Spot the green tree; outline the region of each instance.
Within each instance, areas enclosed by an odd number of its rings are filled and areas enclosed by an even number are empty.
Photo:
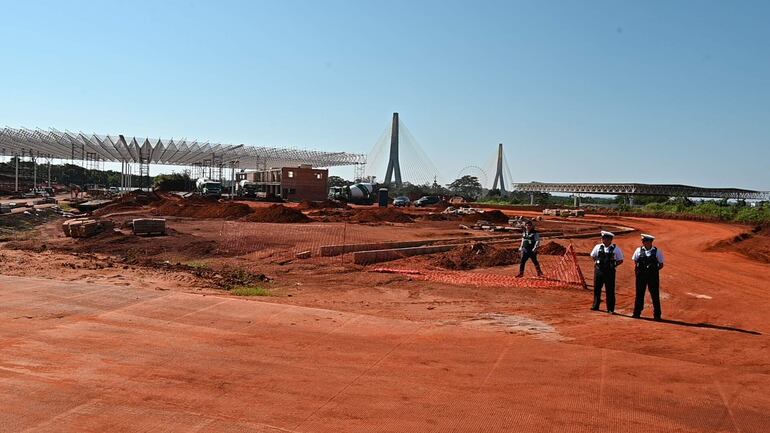
[[[195,182],[191,179],[187,173],[174,173],[172,174],[162,174],[155,177],[154,182],[155,188],[162,191],[193,191]]]
[[[474,201],[480,197],[482,192],[482,187],[477,177],[469,175],[465,175],[458,179],[447,185],[447,187],[452,194],[461,196],[467,200]]]
[[[330,188],[333,187],[340,187],[349,186],[353,184],[353,182],[346,180],[339,176],[329,176],[328,179],[328,185]]]

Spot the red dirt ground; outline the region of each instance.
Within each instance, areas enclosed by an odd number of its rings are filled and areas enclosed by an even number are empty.
[[[460,270],[467,270],[482,267],[508,266],[521,262],[521,256],[517,248],[496,246],[479,242],[459,247],[451,251],[432,255],[431,263],[435,266],[447,269]]]
[[[265,242],[263,248],[244,249],[241,255],[198,259],[208,262],[252,267],[274,277],[268,298],[242,299],[211,288],[190,272],[128,264],[105,267],[103,253],[76,253],[47,248],[41,251],[1,250],[0,375],[0,431],[74,432],[195,431],[285,431],[306,432],[375,431],[766,432],[770,419],[770,323],[765,310],[770,298],[766,277],[770,266],[734,252],[710,251],[715,243],[735,237],[751,228],[702,222],[592,216],[595,226],[624,225],[655,234],[669,261],[662,274],[664,323],[626,318],[633,302],[632,269],[627,263],[618,269],[618,312],[615,316],[590,311],[590,290],[476,288],[415,281],[407,277],[365,272],[343,260],[274,264],[269,255],[339,238],[339,233],[356,240],[417,239],[457,227],[453,222],[418,222],[401,227],[315,223],[292,226],[215,220],[168,220],[176,234],[165,238],[169,248],[156,259],[174,259],[183,241],[214,241],[221,250],[243,230],[244,243]],[[638,232],[615,238],[628,258],[639,243]],[[598,239],[572,240],[579,252],[588,252]],[[136,245],[164,242],[164,238],[142,238]],[[590,258],[579,258],[590,282]],[[42,234],[60,233],[54,225],[40,228]],[[281,226],[286,232],[268,244]]]
[[[303,210],[322,209],[352,209],[351,207],[344,203],[332,200],[325,200],[321,201],[303,201],[297,205],[297,209]]]
[[[567,251],[566,247],[556,242],[550,241],[552,242],[547,242],[543,243],[543,245],[539,247],[538,252],[541,255],[563,255]]]
[[[740,234],[731,239],[723,240],[716,242],[710,250],[715,251],[736,252],[750,259],[765,263],[770,263],[770,226],[758,226],[751,230]]]
[[[408,223],[413,222],[413,218],[407,213],[391,208],[375,208],[371,209],[357,209],[351,220],[352,222],[365,223],[393,222],[394,223]]]
[[[462,216],[462,221],[470,223],[474,223],[480,220],[489,221],[487,222],[498,224],[506,224],[510,218],[506,214],[499,210],[487,210],[482,213],[478,213],[465,215]]]
[[[172,216],[203,219],[208,218],[240,218],[249,214],[253,211],[248,205],[237,202],[224,201],[195,197],[176,200],[165,200],[153,213],[159,216]]]
[[[274,223],[305,223],[313,221],[296,208],[288,207],[278,204],[274,204],[268,207],[264,207],[253,209],[252,213],[242,218],[242,220],[251,222]]]

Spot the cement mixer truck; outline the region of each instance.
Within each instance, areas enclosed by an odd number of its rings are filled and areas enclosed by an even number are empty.
[[[376,184],[370,183],[359,183],[347,186],[330,187],[329,198],[333,200],[342,201],[355,204],[361,204],[368,205],[373,204],[376,200]]]
[[[196,190],[199,195],[206,197],[220,197],[222,193],[222,186],[220,182],[208,179],[203,178],[199,178],[196,182]]]
[[[258,185],[254,182],[245,179],[239,181],[236,185],[237,189],[237,193],[239,197],[250,198],[257,198],[258,189]]]

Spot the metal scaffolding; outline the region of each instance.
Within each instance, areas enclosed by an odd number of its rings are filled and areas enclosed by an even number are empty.
[[[214,168],[217,164],[239,161],[242,166],[259,166],[272,167],[295,166],[306,164],[315,167],[327,167],[353,165],[365,162],[365,155],[342,152],[328,152],[299,149],[201,142],[194,140],[155,139],[117,135],[101,135],[78,132],[4,127],[0,131],[0,147],[5,148],[5,155],[37,155],[59,160],[86,161],[90,164],[109,162],[118,162],[140,166],[140,174],[144,174],[150,164],[157,164],[186,166],[205,165],[203,161],[209,161],[209,166],[221,172],[221,166]]]
[[[728,199],[770,200],[770,192],[731,188],[704,188],[686,185],[670,184],[613,183],[554,183],[533,182],[513,184],[512,190],[526,192],[555,192],[579,194],[616,195],[653,195],[686,197]]]

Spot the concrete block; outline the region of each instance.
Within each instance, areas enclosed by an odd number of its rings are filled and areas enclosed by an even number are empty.
[[[141,218],[139,219],[133,219],[132,224],[133,233],[136,235],[165,235],[166,231],[166,220],[161,218]]]
[[[454,245],[440,245],[402,248],[354,252],[353,257],[354,264],[364,265],[389,261],[411,256],[443,252],[449,251],[459,246],[459,243]]]

